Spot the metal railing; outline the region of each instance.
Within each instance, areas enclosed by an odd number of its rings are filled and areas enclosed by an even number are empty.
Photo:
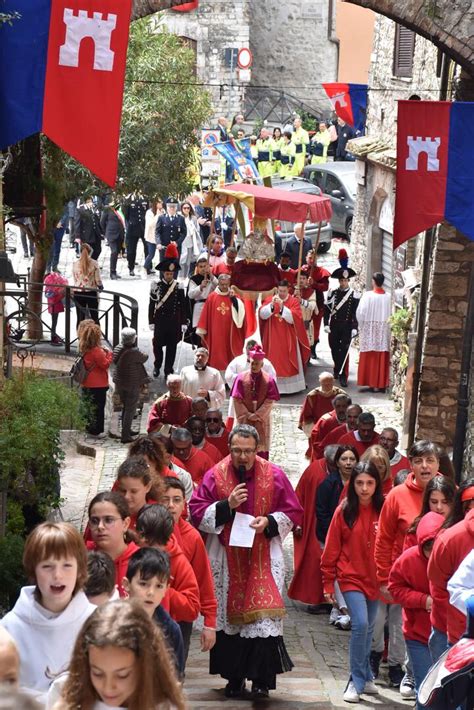
[[[27,276],[20,276],[17,285],[11,283],[0,295],[5,296],[7,309],[6,324],[6,339],[10,351],[35,349],[43,352],[51,341],[51,316],[48,312],[48,302],[45,296],[44,284],[29,281]],[[104,339],[112,348],[119,344],[121,329],[127,326],[137,330],[138,318],[138,302],[131,296],[106,290],[98,291],[99,303],[97,318]],[[68,354],[77,350],[77,315],[78,305],[75,300],[75,293],[80,293],[84,290],[71,286],[61,286],[64,290],[64,312],[59,314],[58,328],[61,341],[53,350]],[[33,311],[29,300],[32,293],[41,299],[40,308]],[[91,316],[87,309],[79,308],[83,319]]]

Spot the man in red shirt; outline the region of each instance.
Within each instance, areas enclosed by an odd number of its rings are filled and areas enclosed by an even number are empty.
[[[166,383],[169,391],[160,396],[155,402],[151,408],[148,416],[147,425],[147,433],[158,431],[164,428],[163,434],[168,432],[171,426],[182,426],[191,414],[192,398],[186,395],[182,392],[182,380],[180,375],[174,374],[170,374],[167,378]]]
[[[348,406],[346,413],[346,421],[330,431],[324,438],[324,439],[312,447],[312,460],[316,460],[324,456],[324,451],[326,446],[337,444],[342,437],[348,433],[357,429],[359,416],[362,412],[360,405],[352,404]]]
[[[185,428],[191,433],[193,447],[205,453],[211,460],[213,464],[218,462],[222,459],[219,449],[205,439],[205,419],[198,416],[192,416],[185,422]]]
[[[172,431],[171,438],[174,456],[191,475],[195,486],[200,484],[205,473],[212,468],[214,464],[207,454],[193,446],[191,434],[187,429],[181,428],[177,428]]]
[[[331,403],[333,408],[332,410],[321,415],[316,421],[310,432],[309,439],[309,449],[306,455],[309,457],[313,447],[321,442],[329,432],[346,422],[346,414],[347,408],[351,405],[352,401],[348,394],[340,393],[333,398]]]
[[[339,394],[345,394],[344,390],[334,385],[334,375],[330,372],[322,372],[319,376],[319,380],[320,386],[311,390],[306,396],[302,406],[298,427],[309,437],[313,427],[320,417],[332,409],[332,402],[335,396]]]
[[[363,412],[358,416],[357,429],[346,434],[340,438],[338,443],[341,445],[351,445],[356,449],[360,458],[369,447],[379,442],[379,434],[375,430],[375,418],[370,412]]]
[[[227,274],[232,276],[233,269],[235,262],[237,254],[237,250],[235,247],[229,246],[225,253],[225,262],[218,264],[213,270],[213,274],[218,277],[221,274]]]
[[[393,480],[400,470],[411,470],[410,464],[408,458],[400,453],[396,448],[399,442],[398,433],[393,427],[386,427],[381,432],[379,440],[380,445],[387,451],[390,460],[391,476]]]

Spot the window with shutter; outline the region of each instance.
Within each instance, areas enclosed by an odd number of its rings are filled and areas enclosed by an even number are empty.
[[[415,45],[415,32],[401,25],[396,25],[395,37],[393,61],[393,75],[397,77],[412,77],[413,61]]]

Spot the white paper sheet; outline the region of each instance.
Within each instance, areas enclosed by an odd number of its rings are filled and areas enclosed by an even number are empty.
[[[254,516],[247,514],[236,512],[231,531],[229,544],[232,546],[251,548],[252,547],[255,535],[255,530],[248,525],[254,520]]]

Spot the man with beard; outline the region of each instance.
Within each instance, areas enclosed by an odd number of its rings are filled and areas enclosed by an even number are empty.
[[[182,389],[185,394],[191,397],[204,397],[209,403],[210,407],[219,408],[223,403],[225,399],[225,384],[219,371],[215,368],[208,365],[209,357],[209,351],[203,347],[199,347],[194,354],[194,365],[185,366],[181,371]]]
[[[399,439],[397,430],[391,427],[385,427],[380,434],[379,443],[387,452],[390,460],[391,475],[392,480],[400,470],[410,470],[409,459],[396,449],[399,443]]]
[[[223,458],[229,454],[228,440],[230,431],[224,424],[221,411],[218,409],[209,408],[206,414],[206,439],[218,449],[221,453],[221,457]]]
[[[358,416],[357,429],[348,433],[341,437],[338,443],[342,446],[349,445],[356,449],[360,458],[369,447],[379,442],[379,434],[375,430],[375,417],[369,412],[363,412]]]
[[[200,485],[205,473],[213,467],[214,463],[206,453],[198,449],[193,445],[191,433],[186,428],[175,428],[171,434],[171,441],[173,448],[173,455],[177,460],[178,465],[181,465],[191,476],[195,487]]]
[[[230,455],[208,471],[189,504],[192,519],[195,526],[207,535],[207,548],[213,574],[218,603],[216,644],[210,654],[210,673],[220,675],[227,680],[225,695],[230,698],[245,697],[245,679],[252,681],[252,698],[256,700],[267,698],[270,690],[276,687],[276,675],[291,670],[293,664],[284,645],[282,618],[286,611],[282,595],[285,574],[282,542],[293,526],[302,524],[302,509],[288,479],[282,470],[257,455],[259,440],[256,429],[248,425],[237,425],[230,434]],[[248,548],[231,545],[231,532],[237,513],[249,515],[249,526],[255,533]]]
[[[224,371],[231,360],[242,351],[246,333],[245,329],[246,321],[244,304],[241,298],[237,297],[230,287],[230,275],[221,273],[218,278],[218,285],[215,291],[208,296],[200,317],[196,332],[203,340],[209,352],[209,364],[220,371]]]
[[[154,358],[154,365],[153,376],[158,378],[163,361],[163,348],[166,349],[164,368],[165,376],[173,373],[173,366],[176,354],[177,346],[181,333],[181,325],[185,323],[186,307],[184,292],[175,278],[176,273],[179,269],[178,254],[175,244],[170,244],[166,250],[164,259],[155,268],[162,273],[159,281],[153,281],[150,289],[149,318],[150,329],[154,330],[153,344]]]

